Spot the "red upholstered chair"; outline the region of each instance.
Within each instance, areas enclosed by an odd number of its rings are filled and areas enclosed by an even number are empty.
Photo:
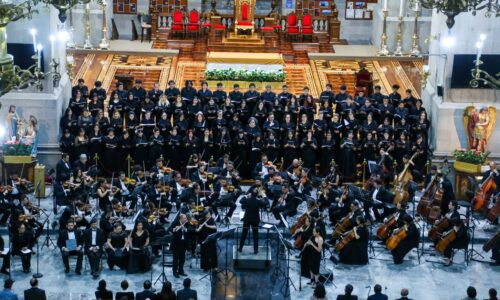
[[[307,15],[303,15],[302,20],[302,25],[301,30],[302,38],[304,38],[304,36],[310,36],[311,38],[311,43],[312,41],[313,28],[312,25],[312,19],[311,15],[305,14]]]
[[[184,34],[184,27],[183,16],[182,11],[178,10],[175,10],[173,14],[173,19],[171,27],[171,30],[172,34],[179,33],[182,35]]]
[[[247,30],[251,30],[252,35],[254,32],[254,0],[244,0],[238,1],[235,2],[235,25],[234,29],[236,34],[238,31],[238,29]]]
[[[197,10],[193,9],[192,9],[189,14],[189,22],[187,25],[187,32],[188,34],[193,33],[196,35],[199,35],[200,31],[200,26],[199,13]]]
[[[372,73],[371,73],[366,69],[364,65],[362,65],[360,70],[356,73],[355,74],[355,80],[356,80],[355,84],[356,88],[364,89],[366,95],[371,94],[373,91],[373,80]]]
[[[295,13],[293,12],[291,12],[287,17],[287,22],[286,35],[290,37],[293,36],[297,36],[299,33],[299,28],[297,22],[297,17]]]

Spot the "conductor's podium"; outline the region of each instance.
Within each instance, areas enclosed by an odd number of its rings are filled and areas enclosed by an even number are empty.
[[[243,246],[242,252],[238,252],[237,245],[233,245],[233,250],[232,252],[233,256],[234,268],[242,270],[265,270],[270,268],[271,264],[271,246],[258,246],[258,253],[254,255],[253,245]]]

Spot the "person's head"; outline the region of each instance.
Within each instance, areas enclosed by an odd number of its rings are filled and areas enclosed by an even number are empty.
[[[151,289],[152,285],[152,284],[150,280],[146,280],[145,282],[144,280],[143,286],[145,290],[147,290]]]
[[[74,229],[75,225],[76,224],[72,221],[71,221],[67,223],[66,227],[68,231],[72,231]]]
[[[169,281],[165,281],[163,284],[161,292],[161,294],[169,294],[173,292],[172,289],[172,283]]]
[[[98,284],[98,286],[97,290],[103,291],[106,290],[107,283],[106,282],[104,279],[101,279]]]
[[[452,218],[451,221],[452,225],[456,227],[460,227],[462,225],[462,221],[461,219],[457,217],[458,218]]]
[[[326,84],[326,91],[331,91],[332,89],[332,85],[330,84]]]
[[[493,288],[490,288],[488,292],[490,300],[491,299],[497,299],[497,290]]]
[[[114,226],[114,232],[117,233],[121,233],[122,231],[122,227],[120,223],[115,223]],[[128,286],[128,283],[127,284]]]
[[[127,280],[122,280],[120,284],[120,285],[122,289],[123,290],[127,290],[129,286],[129,284]]]
[[[351,295],[353,291],[353,286],[351,284],[347,284],[345,287],[345,294],[347,295]]]
[[[191,279],[189,278],[185,278],[183,282],[184,289],[185,288],[190,288],[191,284]]]
[[[233,85],[233,89],[235,92],[239,91],[239,87],[240,89],[239,84],[235,84]]]
[[[22,234],[26,231],[26,227],[25,227],[24,223],[21,223],[21,224],[18,229],[18,233]]]
[[[91,227],[92,229],[96,229],[98,226],[98,222],[97,218],[93,218],[91,221]]]
[[[186,88],[190,88],[194,85],[193,84],[191,80],[186,80],[185,82],[185,86]]]
[[[4,288],[7,289],[12,289],[12,288],[14,281],[11,279],[9,278],[5,280],[4,283]]]
[[[374,292],[377,293],[381,293],[382,291],[382,286],[380,284],[376,284],[374,287]]]
[[[323,284],[318,284],[315,288],[313,294],[313,296],[320,299],[325,298],[326,294],[326,292],[325,288]]]
[[[476,298],[477,294],[477,293],[476,289],[472,286],[469,286],[466,291],[467,292],[467,296],[470,298]]]
[[[143,223],[140,221],[136,223],[135,228],[136,231],[142,231],[143,229]]]
[[[83,78],[79,78],[81,79],[78,79],[78,86],[83,87],[85,84],[85,82]]]
[[[184,214],[180,214],[179,219],[180,223],[184,223],[187,222],[187,216]]]
[[[261,161],[262,163],[266,163],[268,160],[268,159],[267,155],[263,154],[261,157]]]
[[[313,231],[313,235],[316,236],[321,236],[321,228],[318,226],[314,228]]]
[[[452,200],[452,202],[451,200],[448,206],[449,210],[452,211],[456,210],[458,206],[458,202],[456,200]]]
[[[406,288],[402,288],[401,291],[401,293],[400,293],[402,297],[407,297],[409,294],[409,290]]]
[[[405,215],[404,215],[402,219],[405,224],[408,225],[412,223],[413,222],[413,218],[409,215],[407,214]]]
[[[38,286],[38,279],[36,278],[31,278],[30,281],[31,288],[32,286],[33,288]]]
[[[288,86],[287,85],[283,85],[282,87],[282,91],[283,93],[287,93],[288,91]]]

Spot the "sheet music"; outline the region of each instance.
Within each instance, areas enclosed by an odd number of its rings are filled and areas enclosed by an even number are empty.
[[[1,252],[0,253],[2,255],[7,255],[8,254],[10,249],[8,248],[3,248],[5,249]]]

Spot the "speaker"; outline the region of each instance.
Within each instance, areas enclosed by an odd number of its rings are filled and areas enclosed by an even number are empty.
[[[437,95],[440,97],[444,97],[444,90],[443,86],[438,85],[437,88]]]

